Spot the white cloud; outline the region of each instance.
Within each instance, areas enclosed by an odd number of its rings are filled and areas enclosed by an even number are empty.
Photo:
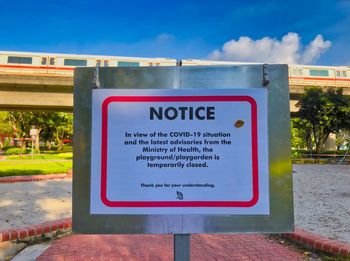
[[[320,56],[323,53],[331,46],[331,42],[329,41],[324,41],[322,35],[317,35],[317,36],[314,40],[310,42],[308,46],[306,46],[302,61],[302,63],[308,64],[314,62],[312,61],[316,61]]]
[[[160,34],[155,38],[157,42],[161,43],[165,43],[173,41],[176,39],[174,35],[165,33],[161,33],[163,34]]]
[[[331,46],[331,42],[323,39],[322,35],[317,35],[314,40],[309,43],[305,48],[301,45],[299,34],[290,32],[279,40],[273,38],[265,37],[261,39],[255,40],[245,36],[241,36],[238,40],[230,40],[223,45],[222,50],[215,50],[209,54],[209,59],[214,60],[236,61],[249,62],[283,63],[292,64],[305,63],[310,64],[316,61],[320,56],[323,53]]]

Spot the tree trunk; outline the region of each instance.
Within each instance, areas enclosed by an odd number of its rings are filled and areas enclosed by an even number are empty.
[[[60,139],[59,135],[57,131],[55,134],[56,141],[58,146],[57,150],[60,151],[62,150],[63,146],[63,142],[61,138]]]
[[[48,140],[46,140],[45,145],[47,150],[51,150],[51,142]]]
[[[320,157],[318,156],[322,151],[325,143],[330,133],[331,132],[327,133],[320,134],[320,136],[317,142],[316,143],[316,154],[317,154],[315,158],[315,161]],[[319,160],[317,160],[317,163],[319,163]]]
[[[308,150],[311,155],[312,153],[313,147],[312,138],[312,134],[310,129],[308,130],[307,131],[306,136],[307,136],[306,138],[307,142]]]
[[[25,149],[26,148],[25,144],[26,145],[24,141],[23,143],[23,138],[18,139],[20,140],[19,144],[20,144],[21,149]]]

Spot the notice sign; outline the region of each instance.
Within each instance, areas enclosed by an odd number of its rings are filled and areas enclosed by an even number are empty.
[[[92,101],[92,134],[91,197],[90,214],[232,214],[269,215],[267,112],[267,90],[262,88],[250,89],[184,89],[161,89],[143,90],[109,89],[93,90]]]

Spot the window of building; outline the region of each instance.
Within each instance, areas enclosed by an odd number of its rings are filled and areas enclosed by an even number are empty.
[[[87,66],[87,60],[71,59],[64,59],[64,65],[67,66],[83,66],[81,67]]]
[[[41,65],[46,65],[47,63],[47,57],[42,57],[41,60]]]
[[[96,67],[101,67],[101,60],[96,60]]]
[[[17,64],[32,64],[32,57],[24,57],[12,56],[8,56],[8,63]]]
[[[132,62],[118,61],[118,62],[117,66],[120,67],[139,67],[139,62]]]
[[[109,65],[109,61],[108,60],[104,60],[104,67],[108,67]]]
[[[329,71],[327,70],[320,70],[310,69],[310,76],[322,76],[326,77],[329,76]]]

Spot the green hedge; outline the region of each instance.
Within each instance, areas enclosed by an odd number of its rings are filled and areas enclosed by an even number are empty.
[[[47,151],[45,152],[56,153],[67,152],[71,152],[73,151],[73,147],[69,145],[63,145],[61,150],[58,150],[58,146],[57,145],[53,145],[53,147],[52,145],[49,151]],[[41,147],[41,150],[45,150],[45,147]]]
[[[69,145],[63,145],[61,152],[72,152],[73,151],[73,147]]]
[[[323,151],[320,153],[321,155],[324,154],[329,154],[344,155],[346,152],[346,150],[326,150],[328,151]],[[310,154],[310,151],[306,150],[292,150],[292,153],[299,154]],[[312,154],[316,154],[316,151],[312,151]]]
[[[7,151],[9,149],[15,148],[17,147],[11,146],[3,146],[2,149],[3,151]]]
[[[26,149],[18,148],[12,148],[8,149],[5,153],[7,155],[15,155],[24,154],[26,153]]]
[[[32,153],[32,149],[30,148],[19,148],[15,147],[17,148],[11,148],[7,150],[6,150],[5,154],[8,155],[15,155],[26,154],[30,154]],[[36,154],[40,153],[40,151],[34,149],[33,153]]]

